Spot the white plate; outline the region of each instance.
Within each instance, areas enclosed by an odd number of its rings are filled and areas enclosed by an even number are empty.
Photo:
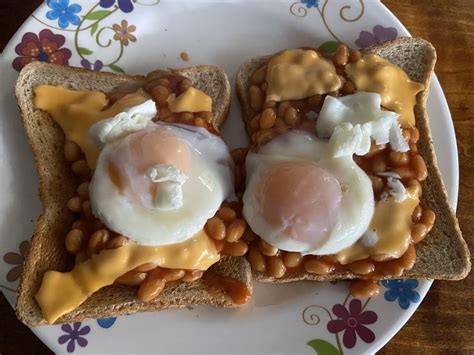
[[[20,242],[29,238],[40,210],[37,192],[38,181],[31,150],[26,141],[14,94],[14,84],[18,73],[11,65],[25,46],[30,49],[51,46],[57,59],[79,67],[83,58],[106,70],[125,70],[131,73],[145,73],[157,67],[178,67],[202,63],[223,66],[233,82],[239,65],[246,58],[272,53],[287,47],[318,46],[325,42],[341,40],[354,48],[409,34],[400,22],[378,1],[342,1],[306,0],[300,2],[288,1],[197,1],[145,0],[91,1],[63,0],[56,14],[47,3],[40,6],[13,37],[4,52],[0,64],[2,79],[0,95],[1,150],[2,172],[0,176],[0,256],[10,252],[5,260],[0,260],[0,286],[11,303],[15,302],[16,281],[7,281],[7,273],[22,259],[18,252]],[[388,342],[413,313],[429,289],[431,281],[412,281],[383,286],[380,297],[359,301],[349,297],[347,284],[341,281],[336,284],[303,282],[283,285],[256,285],[253,299],[242,309],[228,310],[205,307],[135,315],[100,321],[91,321],[62,326],[47,326],[34,329],[35,333],[55,352],[111,352],[187,353],[194,352],[217,353],[310,353],[375,352]],[[428,106],[438,159],[452,204],[456,206],[458,189],[458,162],[454,129],[447,104],[438,81],[433,78]],[[234,94],[230,116],[222,129],[226,140],[232,148],[247,144],[237,100]],[[343,307],[351,310],[357,326],[332,334],[328,329],[329,320],[339,318],[333,312],[335,304],[343,304],[335,308],[339,316],[344,317]],[[121,25],[122,20],[126,20],[134,38],[126,46],[114,38],[114,24]],[[62,6],[72,14],[64,21],[58,21]],[[180,52],[188,52],[190,59],[187,63],[180,59]],[[126,3],[133,5],[133,11],[124,13]],[[28,59],[16,59],[16,69]],[[364,308],[360,315],[357,307],[361,301]],[[355,346],[350,348],[350,338],[356,339]],[[53,57],[41,53],[42,60]],[[115,3],[107,9],[107,3]]]

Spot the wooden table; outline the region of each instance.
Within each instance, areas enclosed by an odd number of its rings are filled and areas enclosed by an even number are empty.
[[[462,231],[472,251],[474,251],[474,78],[473,66],[474,60],[474,0],[386,0],[382,2],[395,14],[414,36],[420,36],[432,42],[437,49],[438,57],[436,72],[446,95],[454,121],[459,152],[460,174],[460,186],[457,213]],[[424,301],[414,315],[397,335],[382,349],[381,354],[409,353],[419,353],[474,352],[474,273],[461,282],[435,282]],[[51,353],[27,328],[17,321],[12,310],[4,298],[0,296],[0,354],[47,354]],[[0,48],[3,49],[9,39],[26,18],[41,2],[40,0],[0,0]]]

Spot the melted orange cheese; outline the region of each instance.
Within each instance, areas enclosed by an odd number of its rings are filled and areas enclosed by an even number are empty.
[[[278,101],[303,99],[318,94],[324,94],[341,88],[342,82],[336,72],[333,64],[327,60],[319,56],[317,52],[313,50],[297,49],[291,49],[282,52],[272,57],[268,64],[266,78],[268,85],[266,95],[266,101]]]
[[[34,104],[37,108],[47,111],[62,129],[65,135],[66,139],[75,143],[81,148],[85,155],[88,165],[91,169],[95,168],[99,150],[89,139],[88,135],[88,131],[91,125],[100,120],[113,117],[124,110],[145,102],[149,98],[139,92],[126,95],[118,100],[106,110],[103,110],[108,103],[107,97],[104,93],[95,91],[80,91],[70,90],[60,86],[40,85],[34,88],[35,95]]]
[[[419,191],[417,187],[409,187],[406,191],[405,199],[396,203],[394,196],[377,203],[369,228],[377,234],[379,240],[372,246],[365,246],[360,239],[353,245],[341,251],[336,254],[338,261],[343,265],[372,256],[381,255],[387,255],[393,258],[398,258],[402,256],[408,248],[411,240],[411,229],[412,221],[411,217],[414,210],[419,203]]]
[[[177,97],[174,93],[170,95],[167,100],[169,107],[170,111],[175,113],[182,112],[191,112],[212,111],[212,98],[210,97],[202,91],[193,87],[187,88],[187,90]]]
[[[124,246],[114,249],[104,250],[85,261],[75,266],[71,272],[65,272],[49,271],[45,273],[41,286],[35,297],[46,320],[50,323],[55,322],[60,316],[73,310],[81,304],[91,295],[103,287],[110,285],[119,277],[139,266],[150,262],[162,267],[169,268],[206,270],[219,260],[219,255],[213,242],[203,230],[192,238],[180,243],[155,247],[151,246],[143,246],[130,242]]]
[[[411,128],[415,126],[414,108],[416,104],[416,94],[424,89],[424,85],[420,83],[410,80],[408,76],[401,68],[382,58],[376,55],[366,55],[357,61],[346,66],[346,72],[348,77],[352,80],[359,91],[375,92],[381,95],[382,105],[386,108],[394,111],[400,114],[399,121],[403,128]]]

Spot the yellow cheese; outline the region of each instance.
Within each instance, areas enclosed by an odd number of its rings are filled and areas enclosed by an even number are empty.
[[[359,60],[346,66],[346,72],[348,77],[352,80],[359,91],[375,92],[381,94],[382,106],[400,114],[399,121],[403,128],[411,128],[415,126],[414,106],[416,105],[416,94],[424,89],[424,85],[420,83],[410,80],[407,74],[399,67],[376,55],[367,55]]]
[[[94,170],[99,152],[98,148],[88,139],[88,131],[91,125],[100,120],[113,117],[126,109],[145,102],[148,98],[139,92],[126,95],[118,100],[108,108],[103,110],[108,103],[107,97],[104,93],[95,91],[82,91],[68,90],[61,86],[40,85],[34,88],[35,95],[34,102],[35,107],[47,111],[62,129],[65,135],[66,139],[75,143],[81,148],[85,155],[89,167]]]
[[[175,113],[182,112],[199,112],[203,111],[212,112],[212,98],[210,97],[202,91],[193,87],[187,88],[187,90],[177,97],[173,94],[170,95],[167,100],[169,107],[170,111]]]
[[[45,273],[41,286],[35,297],[46,320],[51,324],[61,316],[73,310],[85,301],[88,297],[101,288],[112,284],[117,278],[139,266],[151,262],[161,267],[170,268],[206,270],[219,260],[219,255],[211,238],[203,230],[192,238],[180,243],[156,247],[150,246],[143,246],[130,242],[124,246],[114,249],[104,250],[85,261],[75,266],[72,271],[63,273],[55,271],[49,271]]]
[[[313,50],[297,49],[291,49],[282,52],[272,57],[268,64],[266,78],[268,85],[266,95],[266,101],[278,101],[303,99],[318,94],[324,94],[341,88],[342,82],[336,72],[333,64],[327,60],[319,56],[317,52]]]
[[[393,258],[398,258],[402,256],[409,247],[411,239],[412,213],[419,203],[419,191],[417,187],[409,187],[406,191],[405,199],[397,203],[394,197],[391,197],[386,200],[377,203],[369,228],[377,234],[379,240],[372,246],[365,246],[360,240],[353,245],[337,253],[337,258],[340,263],[344,265],[355,261],[364,259],[370,256],[381,255],[387,255]]]

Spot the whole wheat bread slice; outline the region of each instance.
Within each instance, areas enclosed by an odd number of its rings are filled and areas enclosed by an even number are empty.
[[[404,273],[402,277],[407,278],[436,279],[458,280],[466,277],[471,267],[470,257],[468,248],[463,238],[455,215],[449,201],[441,176],[434,151],[426,106],[430,81],[436,60],[436,53],[434,47],[427,41],[417,38],[402,38],[364,49],[360,52],[377,54],[402,68],[412,80],[425,84],[425,90],[418,94],[415,109],[416,125],[420,132],[420,140],[418,144],[418,148],[426,163],[428,170],[428,177],[422,185],[423,191],[422,204],[436,212],[436,221],[428,236],[416,246],[417,259],[413,269]],[[250,59],[243,64],[237,75],[236,89],[241,104],[245,126],[250,133],[249,125],[252,113],[249,103],[247,91],[252,73],[267,60],[269,56]],[[263,282],[271,282],[280,283],[301,280],[331,280],[356,278],[359,276],[351,272],[339,272],[324,276],[307,273],[299,273],[286,275],[278,280],[258,272],[254,272],[256,280]]]
[[[19,289],[16,308],[18,319],[31,326],[47,324],[34,297],[41,283],[43,275],[48,270],[68,271],[73,267],[64,246],[64,238],[73,221],[73,214],[65,208],[67,200],[75,194],[77,181],[63,155],[64,135],[61,129],[46,112],[35,108],[33,104],[33,88],[39,84],[60,85],[77,90],[95,90],[107,93],[123,87],[140,87],[143,83],[146,77],[100,72],[94,72],[78,68],[35,62],[25,67],[20,73],[16,87],[16,95],[28,139],[32,147],[40,180],[39,193],[43,206],[43,210],[37,222],[30,249],[26,257]],[[61,317],[56,323],[73,322],[91,318],[101,318],[146,311],[152,311],[195,304],[208,304],[216,306],[232,307],[237,305],[225,294],[210,294],[202,279],[191,283],[179,282],[170,283],[156,300],[148,303],[140,302],[136,296],[136,288],[116,286],[105,287],[93,295],[75,310]],[[155,71],[152,75],[175,73],[189,78],[195,86],[210,95],[213,100],[213,123],[217,127],[223,122],[227,115],[230,103],[230,87],[226,74],[221,68],[203,65],[181,69],[165,71]],[[221,261],[212,267],[209,272],[235,278],[241,281],[251,290],[252,286],[250,267],[244,257],[224,257]]]

